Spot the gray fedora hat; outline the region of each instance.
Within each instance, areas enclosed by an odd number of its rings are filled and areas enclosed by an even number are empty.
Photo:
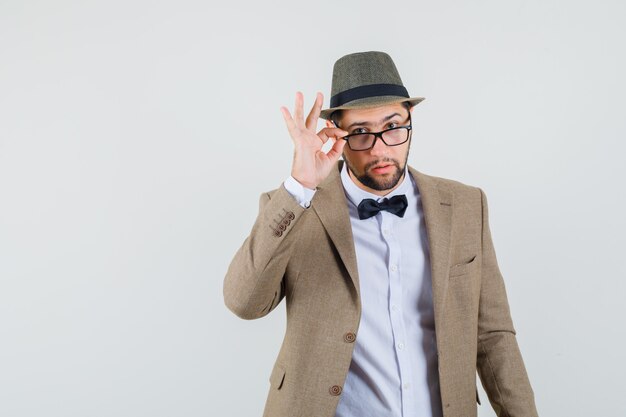
[[[333,112],[337,110],[376,107],[389,104],[408,101],[413,106],[425,99],[424,97],[410,97],[403,84],[397,69],[392,59],[387,53],[376,51],[368,51],[349,54],[342,57],[336,61],[334,65],[331,91],[330,108],[321,111],[320,117],[328,120]]]

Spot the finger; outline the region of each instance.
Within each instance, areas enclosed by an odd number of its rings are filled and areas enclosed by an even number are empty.
[[[347,135],[347,132],[338,128],[324,128],[317,134],[323,144],[327,142],[329,138],[337,139]]]
[[[303,96],[302,92],[298,91],[299,92],[296,92],[294,112],[294,120],[297,126],[302,127],[304,127],[303,110]]]
[[[329,139],[329,135],[322,131],[320,131],[317,135],[319,139],[320,139],[322,143],[326,143]]]
[[[334,162],[336,162],[342,154],[343,150],[344,147],[347,142],[346,140],[341,139],[337,139],[327,154],[328,157]]]
[[[318,136],[324,145],[331,137],[335,141],[344,137],[347,133],[347,132],[338,128],[323,128],[318,134]],[[344,142],[343,138],[341,141]]]
[[[280,109],[287,126],[290,136],[293,136],[292,133],[296,127],[295,123],[289,111],[286,107],[282,106],[281,105]]]
[[[323,103],[323,96],[321,92],[318,92],[313,106],[306,120],[306,128],[312,131],[316,128],[319,117]]]
[[[317,135],[323,143],[325,143],[331,138],[335,139],[337,137],[324,129],[322,129]]]
[[[323,133],[328,136],[335,137],[341,137],[345,136],[349,134],[350,133],[342,129],[334,127],[333,128],[329,127],[324,127],[326,128],[321,129],[319,133]]]

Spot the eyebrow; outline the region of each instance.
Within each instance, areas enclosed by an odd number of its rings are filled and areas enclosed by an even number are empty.
[[[349,125],[345,130],[347,130],[348,131],[354,127],[359,126],[365,126],[372,125],[372,123],[366,121],[364,122],[355,122]],[[382,119],[379,124],[382,124],[396,116],[401,116],[400,114],[396,112]]]

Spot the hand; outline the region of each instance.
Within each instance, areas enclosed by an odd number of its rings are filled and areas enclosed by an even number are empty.
[[[323,93],[317,93],[315,102],[305,122],[303,116],[303,96],[302,92],[297,92],[295,101],[294,118],[285,106],[280,107],[290,135],[295,145],[291,175],[300,183],[307,188],[314,189],[327,177],[341,155],[346,141],[338,139],[349,133],[339,128],[325,127],[316,134],[315,131],[323,102]],[[328,140],[335,142],[328,153],[324,153],[321,149]]]

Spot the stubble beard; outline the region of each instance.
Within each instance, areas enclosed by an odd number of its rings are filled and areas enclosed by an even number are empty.
[[[407,150],[404,166],[400,167],[400,163],[397,160],[389,158],[385,158],[371,162],[364,167],[364,174],[358,175],[344,155],[344,160],[348,169],[359,182],[368,188],[379,191],[385,191],[393,188],[397,185],[405,171],[406,164],[408,160],[408,152]],[[388,163],[394,165],[395,169],[393,173],[377,178],[372,176],[368,173],[371,168],[382,163]]]

